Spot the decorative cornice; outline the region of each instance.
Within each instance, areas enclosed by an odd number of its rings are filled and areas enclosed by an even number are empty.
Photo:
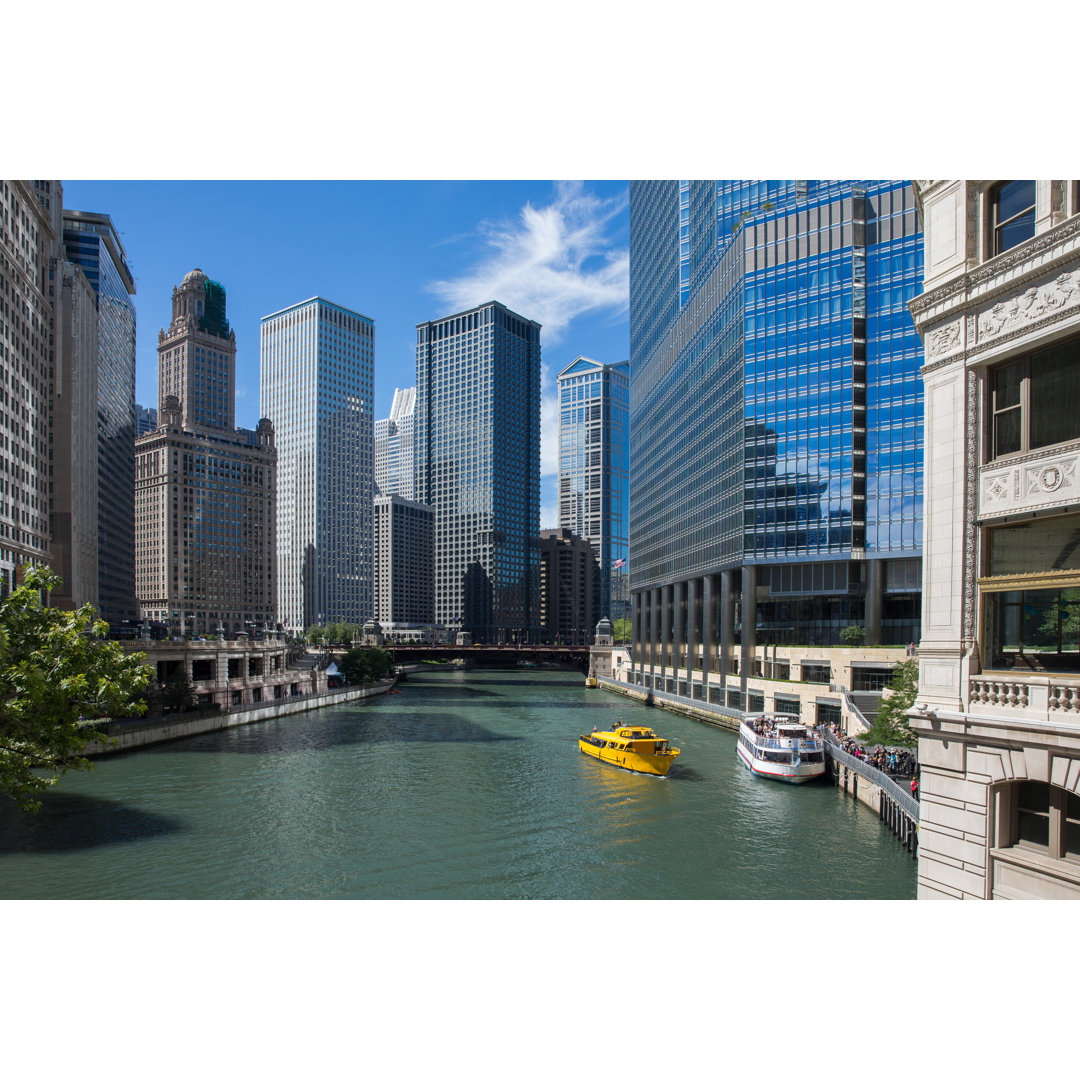
[[[909,310],[915,320],[930,308],[947,302],[959,294],[967,294],[1029,260],[1075,238],[1080,238],[1080,214],[1075,214],[1060,225],[1039,234],[1030,240],[931,290],[915,297],[908,303]],[[1026,276],[1002,282],[982,299],[990,298],[1000,291],[1015,290]],[[1031,268],[1031,277],[1053,267],[1052,263]],[[1076,253],[1065,252],[1063,258]]]
[[[921,378],[925,379],[927,375],[932,374],[941,369],[953,365],[962,365],[964,358],[964,352],[957,352],[955,354],[933,363],[924,365],[919,372]]]
[[[1080,585],[1080,570],[1059,570],[1057,571],[1040,571],[982,577],[977,582],[982,592],[991,592],[1014,591],[1025,589],[1056,588],[1068,588]]]

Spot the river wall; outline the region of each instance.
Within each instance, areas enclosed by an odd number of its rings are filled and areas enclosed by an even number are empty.
[[[130,723],[122,722],[113,725],[109,730],[110,740],[108,744],[92,743],[82,752],[87,758],[123,752],[165,742],[258,722],[317,708],[345,703],[385,693],[392,689],[397,680],[386,680],[363,687],[343,689],[316,695],[308,695],[292,699],[279,699],[272,702],[208,715],[188,716]]]
[[[669,710],[717,727],[737,733],[739,729],[741,715],[724,707],[702,701],[690,704],[684,699],[669,695],[661,691],[652,691],[627,683],[603,677],[597,677],[598,688],[616,693],[640,702]]]

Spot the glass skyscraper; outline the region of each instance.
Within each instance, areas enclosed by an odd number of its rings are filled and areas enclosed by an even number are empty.
[[[417,327],[416,404],[415,410],[416,500],[435,509],[435,618],[438,625],[470,632],[475,643],[534,639],[539,629],[539,518],[540,324],[521,317],[495,301]]]
[[[377,420],[374,427],[374,471],[376,495],[397,495],[410,500],[414,497],[414,426],[415,388],[399,389],[395,390],[389,417]]]
[[[136,290],[122,244],[108,215],[65,210],[63,214],[63,241],[67,259],[80,266],[95,292],[98,321],[97,404],[98,454],[98,609],[102,618],[115,622],[136,617],[135,574],[135,403],[136,315],[133,298]]]
[[[262,318],[260,328],[260,412],[273,421],[278,455],[277,581],[279,618],[286,630],[299,634],[310,626],[338,622],[362,624],[373,615],[373,396],[374,322],[369,318],[317,296]]]
[[[581,355],[557,376],[560,408],[559,443],[559,526],[590,542],[597,561],[593,609],[597,618],[629,618],[628,526],[629,363],[603,364]]]
[[[921,240],[913,193],[907,181],[644,181],[631,183],[631,408],[630,551],[638,681],[649,685],[654,665],[679,668],[688,654],[722,686],[734,668],[734,640],[741,640],[743,678],[755,644],[830,645],[848,625],[864,626],[867,644],[903,644],[918,639],[922,518],[922,348],[906,306],[921,280]]]

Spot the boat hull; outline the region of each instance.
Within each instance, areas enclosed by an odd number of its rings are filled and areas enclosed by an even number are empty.
[[[579,750],[585,755],[626,770],[647,775],[666,776],[679,750],[674,750],[670,753],[660,755],[639,753],[627,749],[595,746],[583,738],[579,738]]]
[[[740,743],[736,745],[739,760],[755,775],[790,783],[800,783],[809,781],[825,775],[825,763],[806,763],[795,765],[759,760],[752,757]]]

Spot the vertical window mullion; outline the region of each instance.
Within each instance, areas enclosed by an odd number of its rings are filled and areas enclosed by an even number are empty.
[[[1053,858],[1062,858],[1064,854],[1065,812],[1066,793],[1062,788],[1051,787],[1050,791],[1049,824],[1049,849],[1048,854]]]
[[[1030,419],[1031,415],[1030,404],[1031,369],[1031,358],[1027,357],[1024,362],[1024,371],[1021,382],[1020,404],[1021,414],[1021,452],[1028,452],[1031,446],[1030,433]]]

